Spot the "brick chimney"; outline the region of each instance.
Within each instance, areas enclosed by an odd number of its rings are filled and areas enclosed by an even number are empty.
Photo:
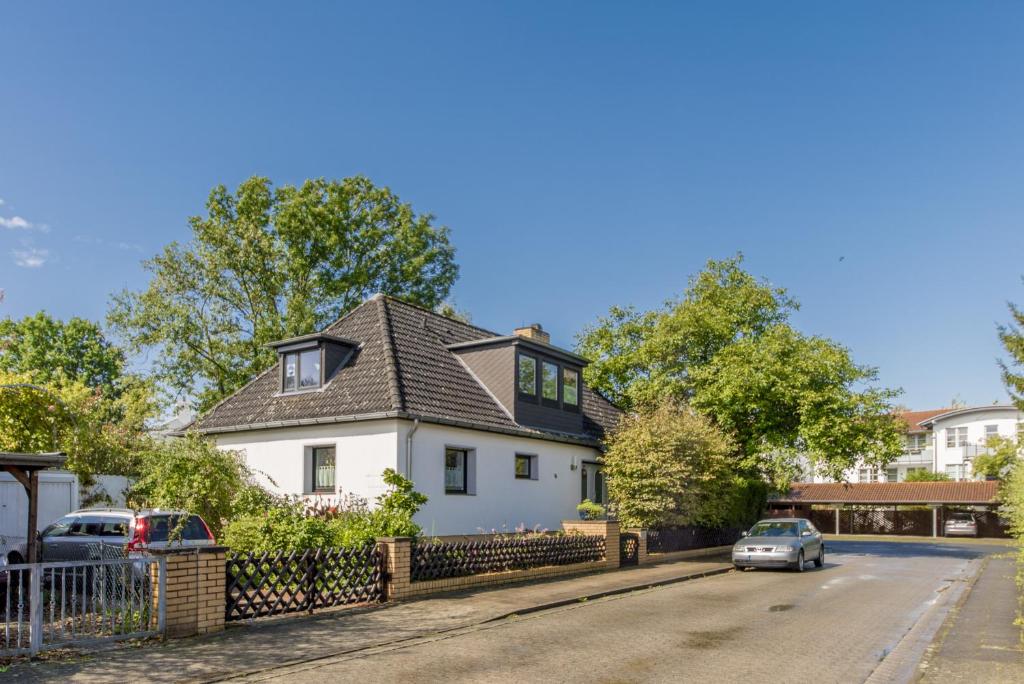
[[[530,324],[532,325],[517,328],[513,331],[516,336],[536,341],[545,344],[550,344],[550,335],[544,331],[541,325],[537,323]]]

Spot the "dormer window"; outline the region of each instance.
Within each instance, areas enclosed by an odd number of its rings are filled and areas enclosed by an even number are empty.
[[[570,411],[578,411],[579,407],[579,375],[577,371],[567,368],[563,368],[563,409]]]
[[[355,341],[327,334],[313,334],[281,341],[270,344],[279,353],[281,374],[281,393],[292,393],[317,390],[327,384],[331,379],[345,364],[359,346]]]
[[[523,354],[519,354],[518,359],[518,391],[522,398],[531,401],[536,401],[537,391],[537,361],[534,357]]]
[[[321,360],[321,350],[319,346],[308,350],[287,353],[283,355],[284,376],[283,381],[283,392],[289,392],[301,390],[316,389],[322,385]]]
[[[542,398],[544,404],[554,407],[558,407],[558,364],[545,361],[542,364]]]

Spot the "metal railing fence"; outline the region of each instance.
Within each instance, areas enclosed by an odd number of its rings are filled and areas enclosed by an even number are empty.
[[[3,624],[0,634],[0,655],[34,654],[47,649],[83,646],[99,642],[154,636],[164,631],[164,588],[166,584],[165,560],[161,557],[143,558],[56,562],[8,565],[0,573],[0,607]]]

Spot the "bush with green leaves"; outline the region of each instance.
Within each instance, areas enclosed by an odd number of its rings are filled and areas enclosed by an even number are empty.
[[[746,524],[755,519],[764,506],[767,489],[763,482],[738,475],[735,468],[735,447],[733,441],[706,417],[672,400],[666,400],[652,409],[645,409],[625,417],[616,431],[609,438],[603,460],[609,496],[623,525],[629,527],[655,527],[669,525],[706,525],[711,526]]]
[[[586,499],[577,506],[577,510],[580,515],[581,519],[588,520],[598,520],[603,519],[606,515],[606,508],[588,499]]]
[[[130,506],[141,508],[158,508],[183,510],[202,516],[218,540],[225,523],[236,514],[240,507],[258,508],[258,502],[267,500],[240,453],[218,449],[214,443],[196,433],[190,433],[183,438],[154,444],[143,456],[140,478],[133,484],[127,495]]]
[[[1007,477],[1020,461],[1024,449],[1024,445],[1018,445],[1017,441],[1006,437],[994,436],[986,440],[987,452],[977,455],[973,461],[972,468],[975,475],[1003,479]]]
[[[221,541],[236,551],[260,552],[301,551],[306,549],[360,546],[381,537],[405,536],[417,537],[422,529],[412,520],[414,516],[427,501],[427,497],[415,490],[411,481],[391,469],[386,469],[382,475],[388,490],[376,498],[376,506],[369,510],[360,499],[346,497],[336,506],[311,506],[301,498],[273,498],[262,507],[253,499],[254,509],[240,513],[226,525]]]
[[[937,472],[933,472],[926,469],[910,470],[906,475],[904,482],[925,482],[948,481],[950,478],[945,473]]]

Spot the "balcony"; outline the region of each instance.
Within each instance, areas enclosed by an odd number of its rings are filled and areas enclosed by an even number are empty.
[[[893,461],[889,463],[889,467],[898,465],[911,466],[932,465],[933,461],[934,452],[932,447],[916,449],[905,449],[902,455]]]

